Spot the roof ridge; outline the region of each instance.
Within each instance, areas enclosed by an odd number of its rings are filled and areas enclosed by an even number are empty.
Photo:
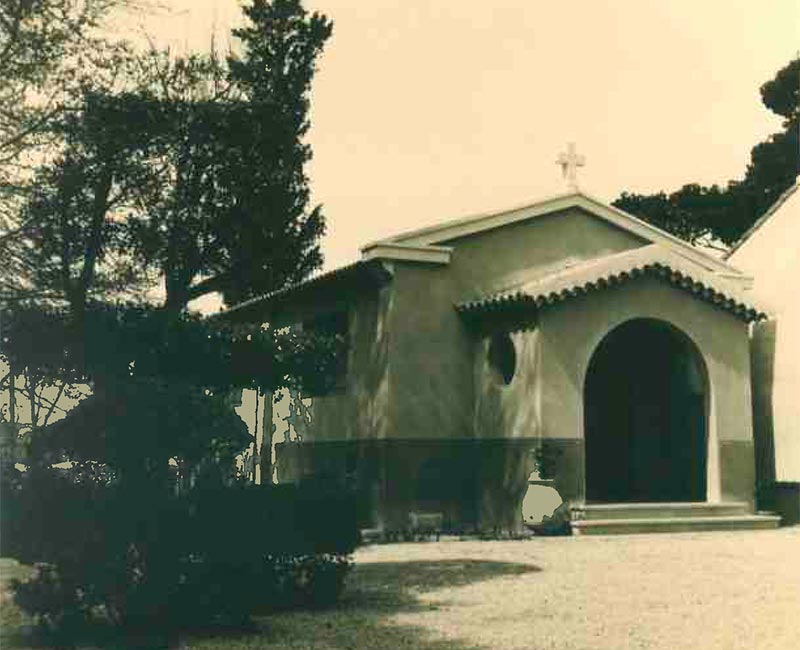
[[[369,242],[360,248],[362,251],[375,245],[385,243],[400,244],[404,240],[421,236],[458,225],[465,225],[477,221],[523,210],[539,205],[580,195],[589,197],[581,191],[551,195],[539,200],[523,202],[505,208],[473,213],[464,216],[447,219],[443,221],[411,230],[400,232],[385,238]]]
[[[592,214],[653,243],[670,244],[673,248],[682,250],[697,261],[703,259],[710,269],[723,269],[735,276],[744,276],[741,271],[695,246],[627,212],[605,202],[594,196],[580,190],[501,210],[476,214],[409,231],[369,243],[361,248],[362,253],[381,244],[405,244],[410,240],[417,245],[424,246],[437,242],[466,236],[572,207],[582,208]]]

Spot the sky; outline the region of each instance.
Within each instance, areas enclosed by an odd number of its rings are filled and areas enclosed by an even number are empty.
[[[721,184],[744,175],[751,147],[780,129],[780,119],[762,106],[757,89],[800,51],[800,2],[793,0],[579,0],[568,2],[527,0],[306,0],[306,7],[328,15],[335,25],[313,84],[310,141],[314,154],[309,173],[314,203],[323,204],[328,230],[322,242],[326,270],[356,260],[362,245],[396,233],[460,217],[530,203],[567,190],[555,160],[571,141],[587,159],[578,177],[583,190],[610,203],[624,190],[643,193],[676,189],[686,183]],[[213,33],[218,47],[231,45],[230,28],[242,20],[238,0],[141,0],[162,7],[148,15],[128,11],[111,22],[118,35],[182,52],[207,50]],[[245,395],[242,413],[254,412],[253,395]],[[200,310],[215,311],[219,302],[206,298]]]
[[[723,183],[743,175],[752,146],[780,128],[780,119],[762,106],[757,89],[800,50],[800,3],[796,0],[577,0],[557,3],[538,0],[305,0],[307,8],[325,13],[335,24],[313,84],[310,141],[315,156],[308,168],[314,203],[322,203],[329,227],[323,242],[326,269],[358,259],[360,246],[381,237],[454,218],[524,204],[566,191],[556,159],[570,141],[588,161],[579,174],[580,189],[609,202],[623,191],[646,192],[676,189],[688,182]],[[230,43],[229,27],[242,20],[237,0],[163,0],[158,16],[129,18],[124,28],[180,52],[207,49],[213,32],[222,47]]]

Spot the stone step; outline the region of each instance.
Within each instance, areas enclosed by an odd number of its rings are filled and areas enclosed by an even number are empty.
[[[717,503],[695,502],[671,502],[663,503],[644,502],[640,503],[588,504],[573,509],[573,518],[585,520],[633,519],[648,518],[682,518],[728,516],[741,516],[751,514],[751,506],[745,502],[729,502]]]
[[[603,519],[581,520],[571,522],[573,535],[596,535],[687,532],[733,530],[752,530],[777,528],[780,522],[780,517],[774,515],[759,514],[755,515],[729,515],[678,517],[647,517],[623,519]]]

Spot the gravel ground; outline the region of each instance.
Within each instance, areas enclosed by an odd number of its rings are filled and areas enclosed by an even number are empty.
[[[538,568],[523,573],[499,575],[465,585],[419,590],[419,603],[431,606],[392,614],[389,623],[420,627],[431,637],[459,645],[500,649],[575,650],[669,649],[726,650],[787,649],[800,647],[800,526],[770,531],[694,533],[597,537],[538,538],[525,541],[471,542],[450,541],[370,546],[357,551],[356,564],[365,567],[373,563],[429,562],[471,560],[517,563]]]

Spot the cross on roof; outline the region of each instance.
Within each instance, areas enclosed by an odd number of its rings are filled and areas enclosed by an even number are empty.
[[[577,176],[577,168],[585,165],[585,156],[577,154],[576,150],[575,143],[568,143],[567,152],[560,154],[556,162],[562,169],[562,175],[567,181],[568,187],[574,191],[578,191]]]

